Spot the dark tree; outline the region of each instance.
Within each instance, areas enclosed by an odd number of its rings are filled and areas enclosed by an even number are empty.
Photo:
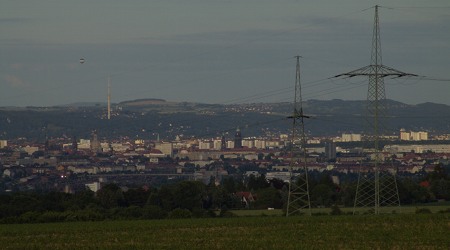
[[[101,206],[107,209],[126,205],[125,204],[125,202],[123,193],[120,187],[115,184],[111,183],[110,183],[101,188],[97,193],[97,198]]]

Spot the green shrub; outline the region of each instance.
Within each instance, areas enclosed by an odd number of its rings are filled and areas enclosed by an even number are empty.
[[[444,210],[440,210],[439,213],[450,213],[450,208],[448,208]]]
[[[143,209],[142,218],[145,219],[163,219],[167,217],[167,212],[162,209],[161,207],[153,205],[146,205]]]
[[[62,212],[48,211],[46,212],[45,212],[38,217],[38,222],[46,223],[49,222],[60,222],[65,221],[65,218],[63,213]]]
[[[138,219],[142,217],[143,217],[143,212],[141,207],[132,205],[134,206],[130,206],[125,209],[125,217],[129,219]]]
[[[41,214],[41,213],[33,211],[29,211],[21,215],[18,219],[20,223],[36,223],[37,221],[37,220]]]
[[[192,210],[192,217],[195,218],[206,218],[215,217],[215,215],[214,211],[210,210],[200,209],[196,208]]]
[[[223,217],[228,217],[226,218],[232,217],[236,217],[236,215],[229,210],[221,210],[220,213],[220,215],[218,216]]]
[[[331,210],[330,215],[342,215],[343,213],[339,207],[335,204],[331,206]]]
[[[181,219],[192,218],[192,213],[187,209],[175,208],[177,209],[172,210],[169,214],[169,218],[172,219]]]
[[[430,209],[426,208],[416,208],[416,209],[415,213],[418,214],[430,214],[432,213]]]

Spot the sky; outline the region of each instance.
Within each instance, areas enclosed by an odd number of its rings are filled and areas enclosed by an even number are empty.
[[[381,5],[379,11],[383,64],[404,72],[416,74],[421,77],[385,78],[386,98],[410,104],[432,102],[450,105],[450,2],[446,0],[398,0],[394,1],[328,0],[159,0],[76,0],[2,0],[0,7],[0,106],[49,106],[83,102],[106,102],[108,79],[111,85],[111,99],[112,103],[145,98],[155,98],[170,101],[220,104],[293,101],[294,95],[296,56],[300,55],[302,95],[303,100],[320,99],[364,100],[367,96],[367,79],[363,77],[345,78],[332,77],[370,64],[371,45],[375,5]]]

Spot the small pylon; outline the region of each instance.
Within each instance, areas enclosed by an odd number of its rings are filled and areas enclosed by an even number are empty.
[[[382,64],[381,45],[378,10],[379,6],[375,5],[375,11],[371,58],[371,64],[353,71],[335,76],[336,77],[347,76],[345,77],[364,76],[368,76],[369,80],[367,100],[367,107],[368,117],[367,123],[371,129],[367,134],[368,139],[375,143],[370,156],[366,162],[362,163],[359,172],[357,188],[354,206],[354,214],[357,207],[373,207],[373,213],[380,214],[380,206],[400,206],[400,201],[398,193],[398,189],[395,176],[396,172],[389,162],[389,159],[385,158],[380,145],[381,135],[386,131],[385,122],[387,109],[385,92],[384,77],[391,76],[397,77],[412,76],[418,75],[403,72],[386,66]]]
[[[310,118],[303,114],[300,78],[300,64],[299,60],[300,56],[296,56],[297,61],[296,68],[295,94],[293,115],[288,117],[292,119],[293,122],[291,150],[290,152],[291,156],[291,160],[289,168],[290,179],[289,182],[289,189],[286,212],[286,216],[295,215],[306,213],[311,216],[311,210],[309,190],[307,165],[306,160],[306,138],[304,124],[304,118]]]

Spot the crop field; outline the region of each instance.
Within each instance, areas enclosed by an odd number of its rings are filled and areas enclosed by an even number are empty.
[[[446,203],[437,205],[436,204],[428,205],[406,206],[396,207],[380,207],[380,213],[397,214],[415,214],[418,209],[426,209],[433,213],[437,213],[450,210],[450,204]],[[272,210],[233,210],[231,211],[234,215],[239,216],[282,216],[284,212],[280,209],[276,209]],[[331,210],[330,208],[312,208],[311,211],[312,215],[320,215],[329,214]],[[373,208],[367,207],[364,208],[360,207],[356,209],[356,214],[364,214]],[[345,214],[353,214],[353,207],[343,207],[339,209]]]
[[[289,218],[278,216],[245,217],[198,219],[162,220],[109,221],[99,222],[71,222],[61,223],[0,225],[0,249],[7,249],[394,249],[450,249],[450,214],[439,214],[396,214],[373,216],[351,216],[347,215],[337,216],[301,216]]]

